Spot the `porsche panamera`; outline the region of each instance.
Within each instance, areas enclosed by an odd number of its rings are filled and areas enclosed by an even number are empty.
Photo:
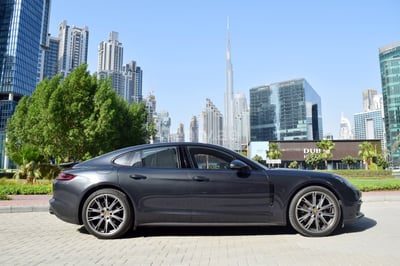
[[[94,236],[105,239],[119,238],[129,230],[144,226],[268,226],[272,225],[291,226],[303,236],[317,237],[330,235],[338,228],[363,216],[360,210],[362,202],[361,193],[344,178],[335,174],[323,172],[287,169],[270,169],[233,151],[220,146],[200,143],[180,142],[170,143],[146,144],[120,149],[83,162],[61,172],[53,183],[53,196],[50,202],[50,212],[65,222],[83,225]]]

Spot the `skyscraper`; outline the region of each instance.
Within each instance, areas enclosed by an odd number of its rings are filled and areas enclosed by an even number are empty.
[[[348,118],[344,117],[343,113],[342,112],[341,117],[340,126],[339,139],[346,140],[353,139],[353,135],[352,131],[351,124]]]
[[[375,111],[370,111],[358,113],[354,115],[355,127],[355,139],[364,140],[378,139],[381,140],[381,144],[383,151],[385,148],[385,133],[383,113],[382,110],[373,110]]]
[[[249,111],[246,96],[242,93],[238,92],[234,94],[233,103],[233,114],[234,112],[233,121],[233,140],[234,140],[232,149],[238,151],[242,150],[247,146],[249,139]]]
[[[322,121],[321,102],[320,97],[305,79],[296,79],[283,82],[260,86],[250,89],[250,137],[251,141],[269,141],[312,140],[318,141],[322,139]]]
[[[399,136],[400,132],[400,76],[399,77],[400,69],[400,41],[383,47],[379,49],[379,57],[381,77],[383,98],[384,116],[387,152],[389,153],[391,162],[395,165],[400,165],[400,149],[398,148],[400,144],[400,140]]]
[[[8,168],[8,160],[5,156],[3,144],[5,139],[5,129],[7,120],[13,113],[20,98],[25,95],[31,95],[35,88],[40,76],[41,68],[44,62],[44,52],[47,42],[50,6],[51,0],[1,0],[0,5],[0,105],[0,168]]]
[[[122,68],[123,80],[124,83],[122,87],[123,91],[121,96],[125,99],[130,103],[138,103],[142,101],[143,100],[142,91],[142,76],[143,74],[141,68],[137,66],[135,61],[131,61],[130,63],[124,64]]]
[[[75,26],[68,26],[65,20],[60,23],[59,28],[59,36],[58,66],[58,73],[62,74],[65,77],[69,75],[73,70],[84,63],[87,63],[88,52],[89,32],[88,27],[79,28]]]
[[[377,105],[380,102],[376,103],[378,98],[378,102],[379,101],[379,97],[377,93],[377,90],[373,89],[367,89],[363,91],[363,108],[364,112],[372,111],[377,109]]]
[[[112,88],[123,98],[130,103],[138,103],[143,100],[142,89],[143,70],[137,65],[135,61],[131,61],[128,63],[123,65],[123,44],[118,40],[119,36],[118,32],[111,32],[109,36],[109,40],[101,42],[98,47],[98,75],[99,79],[104,78],[111,78],[112,84]]]
[[[52,37],[49,35],[48,41],[48,45],[46,48],[44,61],[43,68],[43,73],[41,77],[41,81],[42,80],[46,78],[50,79],[56,75],[57,75],[58,49],[59,51],[59,39],[57,38]]]
[[[223,121],[222,114],[210,99],[206,99],[206,104],[205,109],[202,114],[203,118],[203,142],[212,144],[223,145]]]
[[[234,125],[233,127],[234,121],[233,100],[234,96],[233,83],[233,71],[231,59],[230,35],[229,26],[229,20],[228,18],[227,27],[227,37],[226,60],[226,85],[225,100],[224,105],[225,111],[223,121],[224,124],[223,129],[224,138],[223,145],[228,148],[234,149]]]
[[[124,97],[124,83],[122,71],[123,61],[123,47],[122,43],[118,41],[119,36],[118,32],[111,32],[109,36],[109,40],[100,42],[98,49],[98,75],[99,79],[104,78],[111,78],[112,84],[112,88],[122,97]]]
[[[190,123],[190,142],[199,142],[199,127],[198,123],[197,118],[196,116],[193,116]]]

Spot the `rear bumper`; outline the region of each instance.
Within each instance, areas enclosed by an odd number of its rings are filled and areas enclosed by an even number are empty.
[[[63,202],[58,200],[53,197],[49,201],[50,206],[49,209],[49,213],[55,215],[60,219],[66,222],[74,224],[81,224],[79,220],[79,216],[77,212],[76,208],[70,208],[72,207],[68,205],[70,204],[66,204]]]

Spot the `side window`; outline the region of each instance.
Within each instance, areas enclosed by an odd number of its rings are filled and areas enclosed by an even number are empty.
[[[189,152],[196,167],[200,169],[229,169],[230,163],[234,159],[231,155],[212,149],[196,147],[189,147]]]
[[[177,151],[175,147],[163,147],[159,148],[154,148],[143,150],[141,151],[141,155],[140,157],[141,167],[150,168],[178,168],[178,164]]]
[[[153,168],[178,168],[178,162],[177,151],[175,147],[162,147],[160,148],[153,148],[142,150],[126,153],[114,160],[114,163],[120,165],[136,167]]]

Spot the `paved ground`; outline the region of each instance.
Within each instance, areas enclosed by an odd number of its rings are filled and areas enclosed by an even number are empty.
[[[287,227],[237,228],[148,228],[129,233],[126,238],[115,240],[100,240],[90,235],[80,226],[65,223],[46,212],[34,212],[0,213],[0,265],[169,265],[316,265],[399,265],[400,255],[398,249],[400,245],[400,201],[386,200],[381,195],[379,199],[370,200],[365,196],[362,210],[366,216],[357,222],[341,230],[333,236],[321,238],[307,238],[299,235]]]

